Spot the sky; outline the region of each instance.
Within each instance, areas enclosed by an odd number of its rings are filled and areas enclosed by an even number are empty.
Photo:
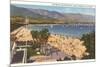
[[[18,4],[14,4],[15,6],[20,7],[28,8],[37,9],[43,9],[51,11],[56,11],[62,13],[77,13],[82,14],[91,15],[95,16],[95,8],[88,8],[74,7],[75,6],[71,7],[64,7],[50,6],[46,6],[40,5],[42,6],[38,5],[32,5]]]

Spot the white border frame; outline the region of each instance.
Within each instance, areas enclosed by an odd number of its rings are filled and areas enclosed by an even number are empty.
[[[52,6],[65,7],[74,7],[72,6],[77,7],[85,8],[83,7],[90,8],[95,8],[97,6],[93,4],[89,5],[91,4],[80,4],[82,3],[79,4],[67,3],[54,2],[46,2],[34,1],[28,1],[22,0],[24,1],[20,0],[21,1],[15,0],[13,0],[9,3],[16,4],[20,4],[33,5],[43,5]]]
[[[93,59],[89,59],[91,60],[75,60],[67,61],[63,61],[51,62],[41,62],[29,63],[23,63],[15,64],[11,64],[11,67],[16,67],[16,66],[20,67],[27,66],[34,66],[45,65],[58,64],[66,64],[79,63],[83,63],[87,62],[85,63],[91,62],[95,62],[97,60]]]
[[[73,6],[85,8],[96,8],[96,5],[80,4],[76,4],[66,3],[61,3],[47,2],[33,1],[21,1],[13,0],[9,3],[12,4],[20,4],[33,5],[39,5],[48,6],[52,6],[65,7],[73,7]],[[42,62],[28,63],[22,63],[14,64],[10,64],[11,67],[16,67],[16,66],[20,67],[24,66],[22,67],[27,66],[31,66],[44,65],[58,64],[64,64],[68,63],[66,64],[73,63],[77,63],[90,62],[95,62],[96,61],[96,57],[95,55],[95,59],[81,60],[76,60],[64,61],[60,61],[54,62],[56,61],[52,62]],[[64,4],[66,5],[61,5]],[[96,50],[94,51],[96,52]],[[96,53],[94,54],[96,55]],[[95,22],[95,24],[96,24],[96,23]],[[96,49],[96,46],[95,47]]]

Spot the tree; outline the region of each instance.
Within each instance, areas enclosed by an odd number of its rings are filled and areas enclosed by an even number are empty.
[[[40,48],[41,53],[45,53],[43,51],[44,48],[42,47],[45,46],[47,42],[48,38],[50,34],[48,30],[49,29],[44,29],[40,31],[31,31],[31,33],[33,38],[33,42],[36,46],[37,45],[38,48]]]
[[[41,45],[41,50],[42,52],[44,48],[42,48],[44,46],[46,46],[48,39],[48,38],[50,35],[49,30],[48,29],[44,29],[40,31],[40,39]],[[43,54],[46,54],[46,50],[45,48],[45,53]]]
[[[40,36],[41,42],[45,44],[47,41],[50,34],[48,30],[49,29],[44,29],[40,31]]]
[[[88,53],[89,51],[89,55],[84,57],[83,59],[95,59],[95,32],[91,32],[87,34],[84,34],[81,39],[82,40],[84,41],[84,45],[86,46],[87,50]]]
[[[32,36],[34,45],[34,47],[39,48],[40,48],[40,43],[39,38],[40,40],[39,36],[39,32],[37,31],[31,31]]]

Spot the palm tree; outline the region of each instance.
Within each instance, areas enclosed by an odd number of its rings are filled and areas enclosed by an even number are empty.
[[[40,45],[39,42],[40,44],[39,37],[39,32],[37,31],[31,31],[32,36],[33,40],[33,43],[37,49],[38,46],[38,49]]]
[[[44,46],[46,49],[46,45],[48,40],[48,38],[50,34],[48,29],[44,29],[40,31],[40,38],[41,48],[42,52],[44,48],[42,47]],[[46,54],[46,50],[45,48],[45,50],[44,54]]]
[[[47,41],[50,34],[48,30],[49,29],[44,29],[40,31],[31,31],[31,32],[33,39],[33,43],[38,46],[39,49],[40,47],[40,52],[45,54],[46,52],[45,51],[47,50],[44,49],[46,46]],[[44,52],[43,53],[43,51],[44,51]]]

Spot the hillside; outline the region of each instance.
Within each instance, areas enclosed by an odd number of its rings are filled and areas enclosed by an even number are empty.
[[[30,21],[30,23],[80,23],[84,24],[85,23],[89,23],[90,24],[95,22],[95,16],[81,14],[67,13],[60,13],[55,11],[51,11],[42,9],[37,9],[27,8],[19,7],[12,5],[11,6],[11,19],[16,19],[13,17],[25,18],[26,16],[29,17]]]

